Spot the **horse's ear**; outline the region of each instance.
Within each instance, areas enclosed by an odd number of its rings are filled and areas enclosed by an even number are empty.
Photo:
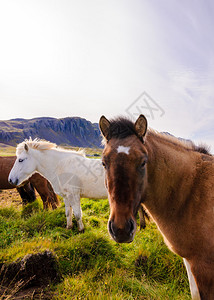
[[[101,116],[101,117],[99,121],[99,126],[102,134],[107,140],[107,138],[109,131],[110,123],[106,118],[105,116]]]
[[[27,152],[28,150],[28,146],[25,142],[24,147],[24,148]]]
[[[141,114],[138,118],[135,123],[135,129],[139,137],[143,139],[143,137],[145,137],[147,130],[147,120],[145,116]]]

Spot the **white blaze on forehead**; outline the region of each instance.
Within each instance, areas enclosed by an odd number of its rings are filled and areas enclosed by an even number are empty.
[[[130,147],[120,146],[118,146],[117,151],[119,153],[124,153],[128,155],[129,153]]]

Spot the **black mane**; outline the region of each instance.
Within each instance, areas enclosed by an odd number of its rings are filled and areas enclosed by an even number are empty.
[[[212,156],[212,155],[209,150],[209,147],[205,145],[202,145],[198,146],[194,145],[193,148],[194,150],[200,153]]]
[[[134,123],[129,119],[125,117],[118,117],[110,120],[110,125],[107,138],[108,142],[111,138],[123,139],[127,137],[135,135],[143,141],[138,135],[135,129]],[[187,148],[200,153],[208,155],[211,155],[209,151],[209,147],[202,145],[197,146],[192,141],[191,144],[190,149],[184,142],[183,144],[184,148],[186,146]],[[173,136],[171,137],[176,140],[177,138]],[[179,138],[178,141],[179,143]]]
[[[134,123],[130,120],[124,117],[118,117],[118,118],[110,120],[110,124],[107,140],[109,140],[112,138],[124,139],[125,138],[129,136],[135,135],[138,136],[136,131],[135,130]]]

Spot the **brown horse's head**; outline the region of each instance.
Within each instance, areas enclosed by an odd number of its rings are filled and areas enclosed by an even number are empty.
[[[141,114],[135,123],[135,124],[124,118],[120,118],[110,121],[108,121],[103,115],[100,119],[99,125],[105,140],[105,148],[103,154],[103,165],[106,171],[106,184],[108,191],[110,207],[110,216],[108,224],[108,230],[115,241],[120,243],[125,242],[130,242],[133,240],[136,230],[136,217],[147,182],[147,160],[148,158],[146,149],[144,145],[144,140],[147,129],[147,119]]]

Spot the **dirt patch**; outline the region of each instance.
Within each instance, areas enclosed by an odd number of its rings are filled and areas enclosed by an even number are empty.
[[[29,288],[19,291],[12,290],[8,289],[7,291],[1,291],[1,287],[0,290],[0,299],[3,300],[45,300],[49,300],[53,299],[53,296],[51,292],[50,292],[46,289],[35,287],[31,287],[33,288]]]
[[[61,274],[59,270],[58,263],[56,258],[51,251],[46,250],[45,252],[34,254],[29,254],[25,256],[20,260],[18,260],[9,264],[0,264],[0,292],[3,296],[5,293],[5,298],[0,298],[1,299],[7,299],[7,295],[11,296],[8,299],[49,299],[44,291],[48,287],[50,283],[55,283],[60,282],[62,278]],[[38,296],[40,298],[34,298]],[[28,296],[31,295],[31,298]],[[43,297],[45,294],[45,298]]]
[[[19,194],[16,189],[11,189],[9,190],[0,190],[0,207],[8,207],[13,206],[17,208],[21,208],[22,206],[22,200]]]
[[[22,200],[17,190],[15,189],[11,189],[9,190],[0,190],[0,207],[2,208],[6,207],[10,207],[12,206],[16,208],[21,209],[22,207]],[[39,195],[35,190],[36,197],[39,197]]]

